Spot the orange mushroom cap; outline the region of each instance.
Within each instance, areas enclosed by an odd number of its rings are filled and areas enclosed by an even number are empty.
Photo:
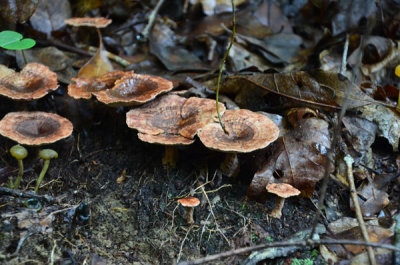
[[[277,139],[279,135],[279,129],[267,116],[244,109],[240,109],[238,110],[226,110],[222,117],[222,120],[226,130],[229,133],[225,133],[220,124],[216,121],[205,126],[199,130],[198,135],[203,144],[208,148],[219,151],[230,152],[237,152],[244,153],[253,151],[264,148]]]
[[[75,17],[67,19],[64,21],[67,25],[76,26],[74,27],[85,26],[99,28],[104,28],[108,26],[112,21],[111,19],[107,19],[103,17]]]
[[[266,186],[267,191],[274,194],[282,198],[286,198],[299,195],[300,193],[300,191],[291,185],[286,183],[271,183]]]
[[[132,74],[132,75],[122,77],[122,78],[116,81],[113,88],[104,90],[93,93],[97,98],[100,102],[116,106],[130,106],[142,104],[147,102],[153,99],[158,95],[172,90],[173,86],[172,82],[166,79],[159,77],[147,75]]]
[[[93,92],[96,92],[107,89],[111,89],[115,85],[116,81],[120,79],[125,76],[129,76],[133,74],[133,71],[126,72],[118,70],[119,71],[114,71],[107,73],[100,77],[96,78],[71,78],[75,83],[68,85],[68,94],[72,97],[76,99],[81,99],[79,98],[87,99],[91,98]]]
[[[69,120],[56,114],[37,111],[35,112],[11,112],[4,116],[0,123],[0,134],[17,142],[20,144],[29,145],[36,145],[49,144],[70,136],[73,130],[73,125]]]
[[[0,94],[12,99],[23,100],[31,100],[40,98],[46,95],[51,91],[58,89],[57,75],[53,72],[46,66],[39,63],[27,63],[19,73],[9,69],[0,77]]]
[[[178,199],[178,201],[182,206],[187,207],[195,207],[199,205],[200,204],[200,200],[198,198],[190,196],[184,198]]]

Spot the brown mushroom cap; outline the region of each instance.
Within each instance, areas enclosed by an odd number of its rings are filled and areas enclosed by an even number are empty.
[[[58,89],[57,75],[48,68],[48,67],[38,63],[27,63],[19,73],[12,71],[7,71],[0,79],[0,94],[13,99],[22,100],[31,100],[40,98],[46,95],[51,91]]]
[[[125,76],[133,75],[133,71],[126,72],[118,70],[119,71],[114,71],[107,73],[102,76],[98,78],[71,78],[75,83],[68,85],[68,94],[72,97],[76,99],[81,99],[79,98],[87,99],[91,98],[93,92],[96,92],[107,89],[111,89],[115,84],[115,82]]]
[[[276,195],[282,198],[287,198],[292,196],[296,196],[300,194],[300,191],[291,185],[286,183],[271,183],[266,186],[267,191]]]
[[[67,25],[76,26],[74,27],[85,26],[99,28],[104,28],[108,26],[112,21],[111,19],[107,19],[103,17],[75,17],[67,19],[64,21]]]
[[[149,143],[155,144],[169,145],[173,146],[174,145],[188,145],[192,144],[195,140],[186,138],[180,135],[174,135],[165,133],[156,135],[146,134],[142,133],[138,133],[138,138],[143,141]]]
[[[193,139],[198,130],[213,120],[216,115],[215,104],[215,100],[196,98],[195,97],[187,99],[173,94],[169,94],[161,97],[138,108],[130,110],[127,114],[127,123],[128,127],[136,129],[140,132],[138,135],[141,140],[152,143],[158,143],[168,145],[187,145],[193,143]],[[222,103],[220,107],[222,113],[226,110]]]
[[[216,105],[216,101],[211,99],[206,99],[195,97],[189,97],[185,102],[181,110],[181,116],[184,120],[180,124],[182,128],[178,131],[181,135],[188,138],[192,138],[196,135],[198,131],[206,125],[214,121],[217,117]],[[219,109],[221,116],[225,111],[226,109],[223,103],[219,103]]]
[[[7,114],[0,122],[0,134],[17,142],[20,144],[29,145],[35,145],[50,144],[67,137],[72,134],[73,127],[72,123],[68,120],[56,114],[36,111],[38,112],[12,112]]]
[[[278,138],[279,134],[279,128],[266,116],[244,109],[240,109],[238,110],[226,110],[222,117],[222,120],[228,133],[228,134],[225,133],[218,122],[211,123],[199,130],[198,135],[203,144],[208,148],[219,151],[230,152],[239,152],[244,153],[249,152],[266,147],[267,146]]]
[[[172,90],[173,86],[172,82],[163,78],[159,77],[146,75],[132,74],[132,75],[123,77],[115,82],[115,84],[113,88],[96,92],[93,93],[99,101],[106,104],[110,104],[116,106],[130,106],[142,104],[149,101],[153,99],[158,95],[166,92]]]
[[[178,199],[178,204],[179,202],[182,206],[187,207],[195,207],[199,205],[200,204],[200,200],[198,198],[189,196],[184,198]]]

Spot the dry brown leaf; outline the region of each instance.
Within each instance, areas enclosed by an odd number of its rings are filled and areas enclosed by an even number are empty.
[[[80,78],[96,78],[101,76],[109,72],[113,71],[113,67],[107,56],[106,50],[104,49],[103,44],[101,38],[100,39],[100,44],[98,49],[96,53],[80,70],[78,74],[79,79]]]
[[[308,118],[300,121],[297,128],[277,140],[270,150],[271,154],[261,168],[254,176],[247,193],[249,198],[259,201],[264,201],[267,195],[266,186],[270,183],[288,183],[302,191],[303,195],[311,195],[314,189],[315,184],[323,177],[325,169],[325,160],[328,148],[330,148],[330,140],[328,128],[328,123],[323,120],[314,118]],[[332,163],[329,167],[329,171],[333,171]]]

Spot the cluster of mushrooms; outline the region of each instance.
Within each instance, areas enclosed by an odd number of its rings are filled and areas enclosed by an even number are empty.
[[[133,107],[126,113],[126,122],[129,127],[137,130],[139,139],[145,142],[165,145],[164,164],[175,165],[177,146],[191,145],[195,140],[195,135],[209,149],[225,152],[227,160],[237,159],[237,153],[246,153],[264,148],[277,139],[279,135],[279,129],[270,119],[263,115],[245,109],[227,110],[223,104],[218,104],[225,130],[221,126],[218,120],[215,100],[195,97],[187,98],[180,96],[178,92],[172,92],[173,86],[172,82],[163,78],[154,76],[137,74],[132,71],[112,71],[108,70],[95,76],[88,76],[84,73],[79,73],[77,78],[73,78],[73,83],[68,86],[68,95],[76,99],[89,99],[94,95],[100,102],[114,107],[125,106]],[[12,148],[11,154],[16,157],[20,166],[19,174],[15,182],[10,185],[14,188],[18,188],[23,172],[22,160],[27,154],[21,145],[37,146],[53,143],[71,135],[73,128],[72,123],[66,119],[56,114],[34,111],[36,112],[15,112],[7,114],[0,122],[0,134],[17,142],[17,146]],[[38,63],[27,63],[19,74],[0,64],[0,94],[16,100],[35,100],[58,88],[57,75],[47,67]],[[199,205],[199,199],[192,197],[188,197],[178,200],[187,209],[187,221],[190,225],[193,221],[193,207]],[[40,174],[35,190],[36,193],[47,169],[49,159],[57,157],[57,153],[44,150],[39,154],[45,161],[44,171]],[[276,207],[271,214],[279,219],[284,200],[278,199],[276,203]],[[97,25],[87,17],[85,21],[77,24],[76,19],[70,19],[70,25],[86,26]],[[107,25],[111,22],[102,19],[97,29]],[[272,187],[268,187],[269,192],[275,192]],[[277,192],[280,197],[286,197],[281,192]],[[281,189],[283,185],[273,184]]]

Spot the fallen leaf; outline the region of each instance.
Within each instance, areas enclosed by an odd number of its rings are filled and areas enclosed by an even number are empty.
[[[101,76],[109,72],[113,71],[113,67],[107,56],[107,54],[103,46],[103,44],[101,39],[100,37],[100,42],[99,47],[95,55],[82,67],[78,73],[78,77],[81,78],[96,78]]]
[[[263,165],[254,176],[247,193],[248,197],[261,202],[265,201],[267,195],[266,186],[271,183],[288,183],[300,190],[305,195],[311,195],[314,189],[315,184],[324,176],[325,168],[325,160],[327,152],[330,147],[330,140],[328,128],[328,123],[323,120],[314,118],[300,120],[298,127],[277,140],[271,148],[269,153],[271,154]],[[333,172],[333,165],[329,164],[328,171]]]

